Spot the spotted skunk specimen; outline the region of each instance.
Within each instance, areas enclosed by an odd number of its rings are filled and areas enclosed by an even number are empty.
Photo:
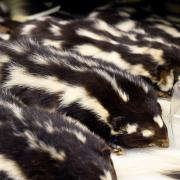
[[[74,51],[84,56],[90,56],[102,59],[105,61],[113,63],[118,67],[127,71],[132,74],[141,76],[155,84],[160,90],[166,92],[171,90],[174,82],[174,69],[180,67],[180,55],[179,51],[180,33],[176,31],[173,27],[167,26],[173,33],[171,35],[161,29],[166,25],[162,25],[157,26],[143,26],[147,28],[142,28],[138,21],[128,20],[121,16],[120,12],[113,13],[113,9],[112,11],[103,13],[103,11],[98,13],[91,14],[89,18],[82,20],[62,21],[58,19],[49,17],[39,19],[39,20],[26,23],[19,27],[12,37],[12,39],[17,39],[21,36],[28,36],[35,37],[42,45],[49,46],[53,46],[61,50],[69,50]],[[145,32],[145,30],[149,31],[152,33]]]
[[[98,134],[107,141],[120,145],[124,145],[130,147],[141,147],[153,145],[157,145],[161,147],[168,147],[168,138],[167,129],[161,117],[161,110],[153,91],[148,84],[138,77],[129,74],[121,70],[112,64],[96,59],[82,57],[74,53],[59,51],[53,48],[42,47],[31,39],[24,39],[10,43],[6,42],[0,44],[0,78],[0,82],[3,87],[9,89],[12,93],[20,98],[25,104],[36,107],[51,112],[55,112],[60,111],[74,118],[88,126],[89,129]]]
[[[18,99],[17,99],[8,92],[0,90],[0,95],[0,179],[27,180],[27,179],[38,180],[46,179],[53,180],[61,179],[64,180],[70,179],[75,180],[83,179],[93,180],[91,179],[100,180],[111,179],[116,180],[116,176],[113,165],[110,158],[110,149],[103,140],[89,131],[86,127],[74,120],[63,115],[56,114],[52,114],[31,108],[32,107],[27,107]]]

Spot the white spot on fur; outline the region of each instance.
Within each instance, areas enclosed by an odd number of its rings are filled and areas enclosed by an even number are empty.
[[[132,53],[137,54],[147,54],[151,56],[152,57],[154,61],[161,65],[162,64],[164,64],[163,53],[163,51],[159,49],[156,49],[148,47],[144,47],[132,46],[128,46],[128,47],[131,51]]]
[[[126,12],[125,12],[121,11],[123,12],[118,12],[119,15],[123,17],[130,17],[130,14]]]
[[[136,124],[127,124],[126,129],[127,133],[130,134],[135,133],[137,131],[138,125]]]
[[[106,22],[99,20],[97,20],[94,26],[96,29],[108,32],[109,33],[114,36],[121,37],[122,35],[122,33],[118,30],[115,28],[114,28],[106,23]]]
[[[100,14],[98,12],[94,12],[92,13],[87,17],[90,18],[95,18]]]
[[[24,27],[22,29],[21,35],[30,35],[32,30],[36,28],[37,27],[33,24],[26,24],[28,25],[24,25]]]
[[[8,55],[2,54],[0,52],[0,68],[6,63],[10,62],[11,59],[10,58]],[[1,75],[0,74],[0,76],[1,76]]]
[[[28,178],[27,179],[23,172],[19,166],[15,161],[10,159],[4,155],[0,154],[0,171],[3,171],[7,173],[8,177],[12,178],[14,180],[27,180]]]
[[[154,131],[146,129],[147,130],[143,130],[142,133],[143,137],[152,137],[154,135]]]
[[[0,38],[6,41],[10,39],[10,35],[9,34],[1,33],[0,34]]]
[[[17,42],[13,43],[8,43],[6,46],[14,51],[15,51],[20,54],[23,53],[25,53],[27,49],[25,49],[27,48],[23,46]]]
[[[62,42],[60,41],[48,39],[46,39],[43,41],[43,45],[46,46],[50,46],[60,49],[58,48],[62,48]]]
[[[76,101],[78,101],[79,105],[82,107],[90,110],[99,116],[100,116],[103,121],[106,121],[109,115],[108,111],[102,106],[98,100],[93,97],[89,97],[88,92],[82,87],[73,87],[71,86],[66,89],[63,94],[61,100],[64,106],[66,106]]]
[[[155,37],[157,38],[153,37],[154,38],[149,37],[146,37],[143,39],[151,42],[158,42],[164,44],[166,44],[166,46],[171,46],[171,44],[169,44],[163,39],[159,37]]]
[[[95,57],[93,58],[99,58],[111,63],[113,63],[123,69],[128,69],[131,65],[124,60],[123,59],[117,52],[113,51],[109,52],[103,51],[99,48],[95,46],[88,44],[84,45],[79,45],[75,47],[75,51],[76,50],[82,55]]]
[[[142,82],[142,87],[146,94],[147,92],[148,94],[149,89],[148,85]]]
[[[75,130],[66,128],[62,128],[59,130],[64,131],[65,131],[75,136],[77,139],[78,140],[82,143],[85,144],[87,140],[86,136],[83,135],[82,132]]]
[[[21,86],[30,87],[38,89],[45,90],[51,93],[56,93],[60,91],[64,88],[64,84],[61,85],[55,77],[49,76],[43,76],[45,77],[34,75],[28,74],[28,73],[25,69],[25,68],[15,66],[11,66],[10,71],[10,75],[9,80],[2,86],[9,88],[7,87],[11,87],[17,85]]]
[[[58,24],[62,25],[66,25],[70,23],[72,21],[68,20],[70,21],[63,20],[59,20],[61,21],[58,21]]]
[[[76,119],[65,115],[63,114],[60,116],[64,117],[65,121],[70,123],[71,125],[71,123],[77,127],[78,127],[83,131],[87,133],[91,133],[91,132],[86,126],[81,123]]]
[[[164,124],[162,118],[158,115],[153,118],[155,122],[159,125],[160,128],[162,128]]]
[[[150,22],[155,22],[153,23],[158,22],[163,23],[165,25],[171,25],[171,23],[163,19],[161,19],[156,16],[154,17],[150,17],[145,19]]]
[[[44,65],[48,65],[48,61],[47,60],[46,61],[47,57],[43,57],[42,55],[36,54],[32,54],[34,55],[30,56],[31,60],[37,64]]]
[[[103,79],[106,79],[112,86],[115,92],[117,92],[121,98],[124,102],[128,102],[129,98],[129,95],[119,87],[114,76],[113,79],[109,74],[104,71],[100,70],[99,70],[95,72],[97,72],[97,73],[103,77],[105,78]]]
[[[123,31],[128,32],[135,28],[136,25],[134,21],[130,20],[116,24],[116,28],[118,28],[118,29]]]
[[[53,133],[58,130],[57,128],[53,127],[52,121],[50,120],[46,122],[45,121],[45,125],[44,123],[46,131],[51,134],[52,133]]]
[[[87,142],[86,141],[86,138],[81,132],[73,131],[78,140],[82,142],[83,143]]]
[[[9,56],[4,54],[0,54],[0,63],[8,63],[10,61],[10,57]]]
[[[157,84],[161,90],[166,92],[172,89],[174,82],[174,74],[172,69],[170,72],[166,77],[166,79],[164,79],[160,80]],[[164,85],[164,80],[166,82]]]
[[[142,64],[132,65],[125,61],[121,56],[121,55],[114,51],[109,52],[103,51],[99,48],[95,46],[88,44],[84,44],[86,45],[80,45],[76,46],[74,50],[75,50],[82,55],[87,56],[91,56],[95,58],[99,58],[100,59],[114,64],[120,68],[126,70],[128,70],[131,74],[138,75],[140,74],[147,77],[151,77],[150,73],[145,69],[144,69]]]
[[[100,41],[104,41],[105,39],[105,37],[100,35],[98,35],[91,31],[85,29],[81,29],[81,28],[76,31],[76,32],[79,36],[83,36],[93,39]]]
[[[28,131],[25,131],[23,135],[26,137],[29,145],[32,149],[37,149],[41,151],[43,151],[49,153],[52,158],[57,160],[64,161],[65,161],[66,157],[66,156],[65,152],[61,150],[59,151],[56,150],[55,147],[53,147],[49,145],[45,144],[46,143],[40,140],[31,132],[27,130]]]
[[[75,101],[79,102],[80,106],[84,107],[90,110],[101,117],[102,119],[106,121],[106,120],[109,115],[108,111],[104,108],[96,98],[92,97],[89,96],[87,91],[82,87],[80,87],[72,86],[67,83],[60,82],[60,80],[55,77],[51,76],[41,76],[29,74],[28,73],[24,68],[20,67],[12,66],[9,71],[10,71],[10,79],[2,86],[8,88],[16,85],[21,86],[38,89],[46,91],[50,93],[57,93],[62,92],[61,98],[63,105],[67,105]]]
[[[99,34],[95,34],[94,32],[84,29],[79,29],[75,32],[80,36],[84,36],[89,38],[92,39],[100,41],[105,41],[113,44],[117,44],[119,43],[115,41],[108,38],[104,36]]]
[[[21,108],[16,105],[17,104],[6,102],[1,100],[0,103],[0,105],[9,109],[14,113],[15,117],[16,117],[21,120],[23,119],[22,111]]]
[[[138,33],[139,34],[143,34],[141,35],[146,34],[145,30],[140,28],[135,28],[133,29],[132,30],[132,31]]]
[[[160,29],[168,34],[169,34],[174,37],[179,38],[180,36],[180,32],[178,32],[175,28],[168,26],[160,24],[158,24],[154,26]]]
[[[51,27],[49,29],[53,34],[53,35],[57,36],[61,35],[60,29],[61,31],[60,27],[56,26],[58,25],[51,24]]]

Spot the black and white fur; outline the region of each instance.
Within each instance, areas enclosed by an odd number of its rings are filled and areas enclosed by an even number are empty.
[[[76,119],[86,125],[88,128],[102,137],[107,141],[113,142],[113,143],[130,147],[141,147],[153,145],[164,147],[168,147],[168,136],[166,126],[161,117],[161,110],[153,90],[143,79],[129,74],[118,68],[112,64],[93,58],[86,58],[71,52],[58,51],[53,48],[43,47],[31,39],[23,39],[19,41],[0,43],[0,82],[3,87],[9,89],[12,93],[20,98],[27,105],[36,107],[51,112],[61,112]]]
[[[118,67],[127,71],[132,74],[144,77],[146,79],[156,85],[161,91],[166,92],[170,91],[172,89],[174,82],[174,71],[180,67],[180,58],[179,49],[180,39],[178,35],[180,36],[180,32],[171,25],[157,24],[155,18],[154,22],[144,21],[144,24],[130,18],[128,17],[131,15],[125,12],[112,9],[104,11],[94,12],[87,18],[78,20],[64,21],[56,18],[48,17],[38,19],[40,20],[28,22],[19,27],[12,36],[12,39],[17,39],[22,36],[35,37],[43,46],[53,46],[60,50],[70,50],[87,57],[93,57],[102,59],[104,61],[113,63]],[[124,18],[123,13],[129,16]],[[163,29],[167,27],[167,32]]]
[[[64,115],[56,114],[52,114],[29,107],[25,106],[21,101],[13,96],[8,92],[1,90],[0,93],[0,179],[23,180],[40,180],[44,179],[55,180],[60,179],[65,180],[69,179],[76,180],[85,180],[83,179],[92,180],[116,180],[116,176],[112,162],[110,158],[110,149],[102,139],[91,133],[88,129],[78,122]]]

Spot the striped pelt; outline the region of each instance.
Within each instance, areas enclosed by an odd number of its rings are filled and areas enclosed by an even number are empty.
[[[19,100],[6,91],[1,90],[0,93],[0,180],[40,180],[44,179],[53,180],[61,179],[60,180],[107,180],[117,180],[113,165],[110,158],[110,149],[103,140],[91,133],[86,127],[74,120],[63,115],[57,114],[52,114],[28,107]]]
[[[124,145],[130,147],[140,147],[156,145],[163,147],[168,147],[168,140],[167,129],[161,117],[161,109],[153,90],[142,78],[131,75],[112,64],[95,58],[86,58],[71,52],[58,51],[54,48],[43,47],[31,39],[22,39],[22,40],[11,42],[5,42],[0,44],[0,55],[1,59],[0,64],[0,83],[3,88],[7,88],[15,95],[21,99],[26,105],[33,106],[51,112],[62,112],[74,118],[88,126],[88,128],[102,137],[107,141],[119,145]]]
[[[147,12],[141,9],[137,11],[132,8],[121,8],[109,7],[106,9],[101,9],[91,13],[88,18],[77,20],[72,20],[66,21],[50,17],[46,17],[31,21],[24,24],[18,28],[13,35],[11,39],[16,39],[22,36],[29,36],[34,37],[39,41],[41,45],[48,46],[53,46],[60,50],[70,50],[87,57],[93,57],[102,59],[104,61],[113,63],[118,67],[127,71],[132,74],[140,76],[151,82],[163,92],[167,92],[171,90],[174,83],[174,75],[175,73],[179,75],[180,59],[180,36],[178,20],[170,16],[164,19],[156,15],[147,15]]]

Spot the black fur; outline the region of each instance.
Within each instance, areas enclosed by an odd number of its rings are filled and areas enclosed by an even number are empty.
[[[25,39],[17,42],[7,43],[1,43],[0,48],[1,56],[1,69],[0,73],[1,77],[1,85],[5,88],[9,89],[12,93],[19,97],[25,104],[43,109],[47,111],[54,112],[61,111],[69,116],[73,117],[85,124],[93,131],[108,141],[113,141],[117,144],[125,145],[131,147],[140,147],[155,144],[159,145],[159,141],[168,139],[167,128],[163,122],[161,129],[158,124],[153,120],[155,116],[161,117],[161,109],[154,94],[154,92],[150,86],[140,78],[129,74],[121,70],[114,65],[97,59],[85,58],[71,52],[61,52],[51,48],[42,47],[34,41],[30,39]],[[142,130],[153,130],[154,134],[151,138],[142,136]],[[137,131],[131,133],[127,133],[127,125],[137,125]],[[5,56],[9,56],[9,62],[5,61],[7,57]]]
[[[119,67],[129,72],[129,73],[141,76],[157,86],[162,91],[166,92],[172,89],[174,78],[174,72],[177,67],[180,67],[180,56],[179,52],[180,38],[175,37],[156,27],[156,25],[163,25],[168,27],[175,28],[179,33],[178,28],[174,27],[172,23],[169,25],[162,24],[160,20],[155,18],[154,22],[148,21],[148,17],[142,19],[142,21],[136,18],[136,14],[129,14],[130,17],[123,17],[118,13],[127,13],[123,8],[117,9],[110,9],[98,11],[96,16],[83,19],[68,21],[65,23],[59,19],[48,17],[43,20],[32,21],[24,24],[18,28],[12,36],[12,39],[17,39],[22,36],[28,36],[35,37],[42,45],[51,46],[55,46],[60,50],[71,50],[86,56],[91,56],[99,58],[105,61],[110,61]],[[125,23],[130,21],[136,26],[126,32],[117,28],[117,23]],[[90,35],[89,37],[76,33],[81,29],[99,36],[103,40],[99,40]],[[99,49],[97,52],[92,50],[89,48],[88,52],[81,50],[83,45],[89,45]],[[35,25],[27,34],[23,34],[23,29],[29,25]],[[57,31],[57,36],[49,29],[54,26]],[[55,42],[55,45],[48,43],[44,43],[47,39]],[[116,35],[108,30],[108,27],[120,34]],[[98,29],[102,23],[106,26],[102,29]],[[121,57],[114,57],[112,53],[116,53]],[[137,31],[135,31],[140,29],[145,32],[141,34]],[[128,67],[121,62],[123,58],[124,63],[129,63]],[[103,52],[108,53],[107,57],[102,55]],[[136,50],[136,48],[142,48],[142,50]],[[155,39],[160,38],[162,42]],[[136,40],[131,39],[132,35]],[[130,49],[134,49],[135,53]],[[78,49],[76,48],[82,46]]]
[[[20,174],[16,178],[22,179],[43,180],[41,179],[58,180],[56,179],[69,180],[101,180],[102,177],[107,175],[103,174],[108,172],[110,177],[114,180],[116,180],[116,175],[110,157],[110,150],[103,140],[93,134],[86,128],[72,119],[68,118],[64,115],[58,114],[52,114],[29,107],[26,106],[8,92],[1,90],[0,95],[0,164],[0,179],[7,180],[13,180],[16,173]],[[84,142],[78,139],[77,134],[85,138]]]

